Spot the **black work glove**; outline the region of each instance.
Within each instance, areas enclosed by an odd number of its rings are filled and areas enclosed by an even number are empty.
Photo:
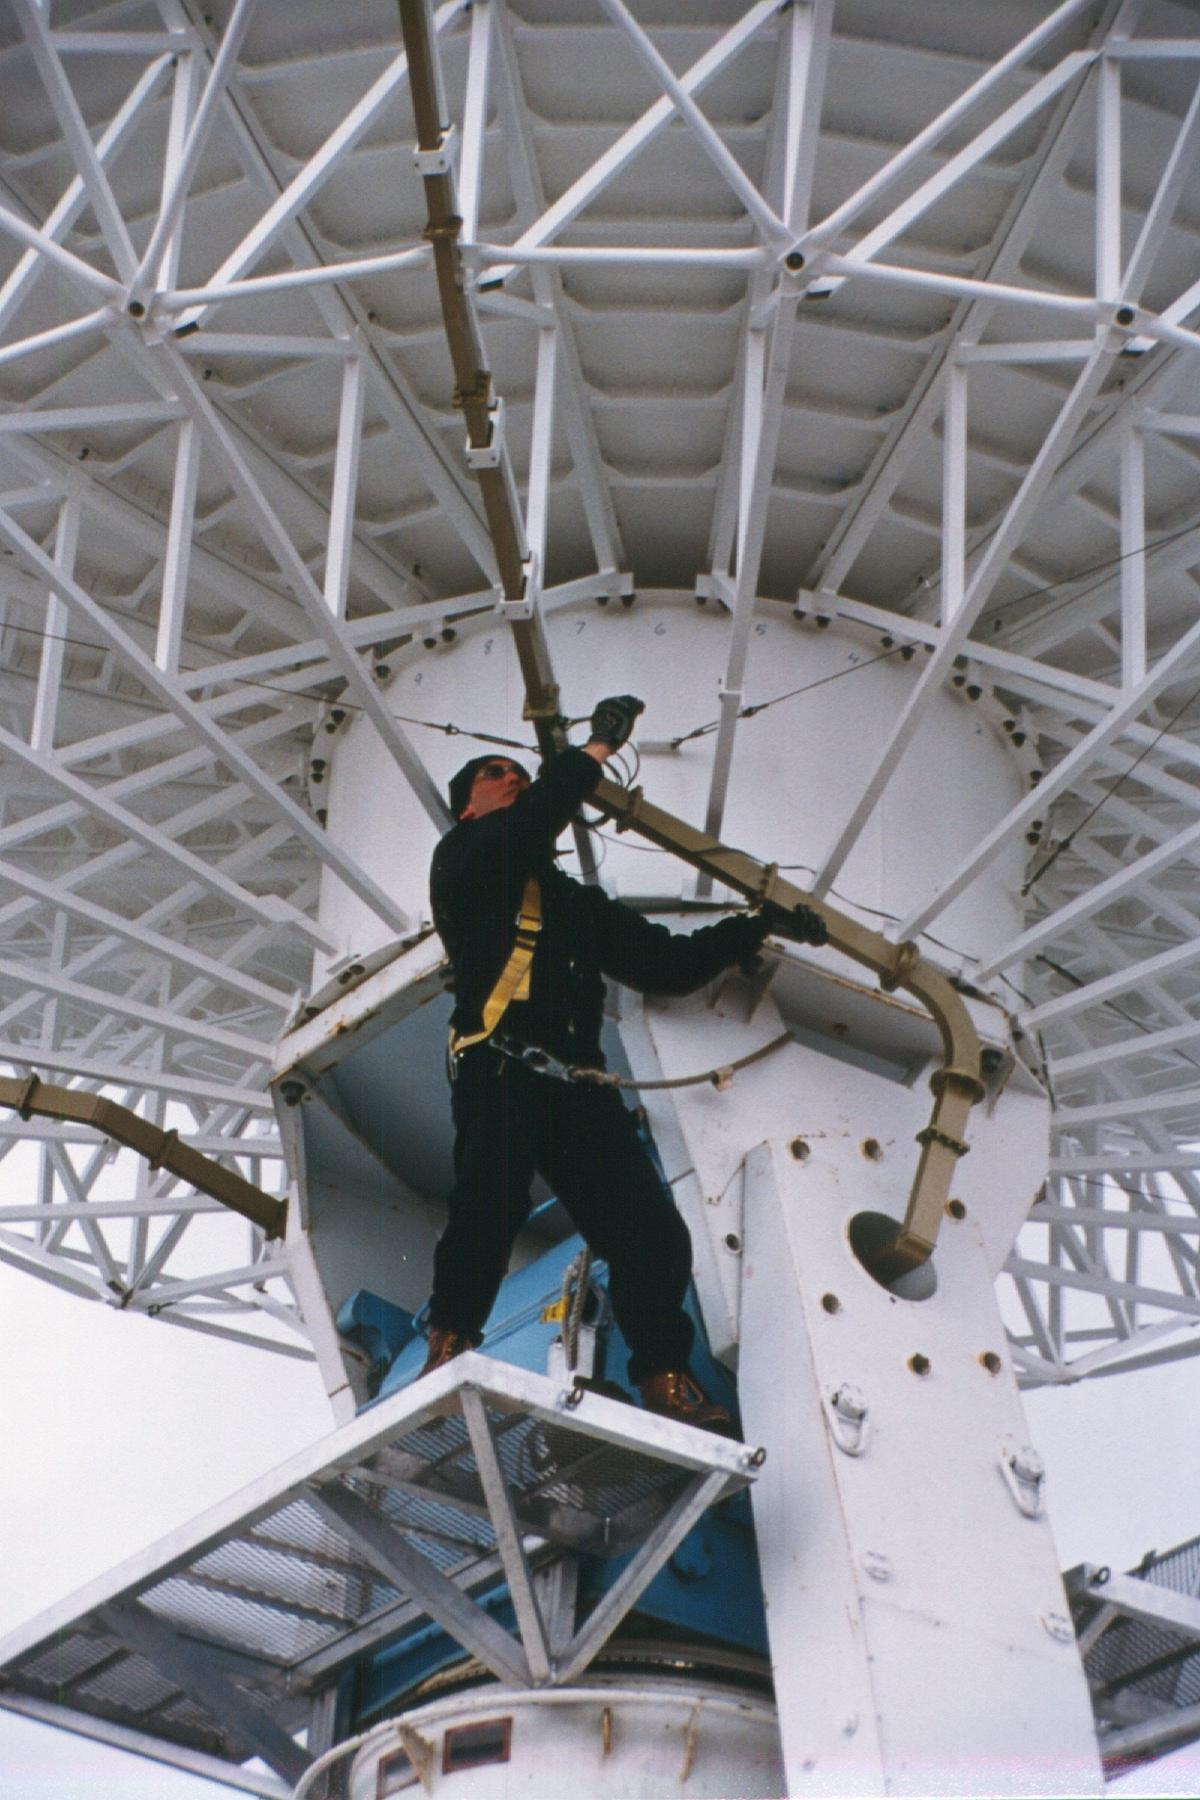
[[[799,903],[790,908],[768,901],[760,910],[768,933],[818,947],[827,943],[829,934],[825,919],[819,911],[803,903]]]
[[[602,743],[613,750],[619,750],[628,740],[632,733],[636,719],[645,709],[643,702],[635,696],[627,694],[607,697],[600,701],[592,714],[590,724],[591,739]]]

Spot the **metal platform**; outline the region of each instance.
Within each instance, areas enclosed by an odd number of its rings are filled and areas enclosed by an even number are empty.
[[[1127,1772],[1129,1768],[1200,1739],[1200,1537],[1160,1555],[1150,1554],[1134,1573],[1120,1574],[1089,1564],[1080,1565],[1065,1577],[1090,1687],[1106,1774],[1111,1778]]]
[[[309,1725],[314,1702],[350,1659],[428,1615],[504,1681],[529,1687],[576,1679],[704,1511],[751,1480],[762,1453],[471,1353],[381,1403],[239,1494],[55,1606],[0,1643],[0,1704],[203,1774],[260,1757],[277,1775],[236,1774],[243,1790],[269,1797],[288,1793],[312,1758],[295,1737]],[[544,1607],[538,1571],[568,1551],[626,1557],[631,1559],[590,1616],[578,1624]],[[514,1636],[476,1596],[506,1584],[518,1629]]]

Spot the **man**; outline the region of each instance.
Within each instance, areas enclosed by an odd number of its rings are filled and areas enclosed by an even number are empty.
[[[644,1149],[631,1115],[612,1088],[565,1081],[540,1073],[496,1047],[495,1035],[544,1050],[567,1065],[600,1068],[605,975],[647,994],[691,993],[731,965],[751,966],[769,928],[824,943],[825,922],[810,908],[742,913],[688,935],[674,933],[554,868],[554,841],[599,781],[603,762],[627,741],[643,703],[629,695],[600,702],[584,749],[570,748],[544,766],[536,781],[506,755],[477,756],[455,775],[448,798],[457,823],[438,845],[431,868],[432,915],[455,969],[451,1054],[455,1182],[448,1200],[449,1221],[436,1249],[426,1372],[477,1345],[529,1207],[532,1175],[541,1173],[592,1249],[607,1262],[613,1315],[630,1349],[630,1375],[648,1409],[710,1429],[731,1431],[729,1413],[704,1395],[686,1370],[694,1332],[683,1305],[693,1263],[689,1233]]]

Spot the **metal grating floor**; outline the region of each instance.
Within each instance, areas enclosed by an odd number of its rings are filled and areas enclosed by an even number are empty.
[[[1115,1776],[1200,1734],[1200,1537],[1159,1555],[1150,1554],[1130,1576],[1113,1578],[1108,1570],[1093,1571],[1087,1564],[1067,1577],[1076,1629],[1079,1635],[1108,1775]],[[1154,1609],[1156,1591],[1164,1597],[1181,1596],[1190,1606],[1167,1607],[1162,1619],[1146,1615]]]
[[[294,1737],[307,1724],[311,1700],[349,1659],[426,1615],[435,1617],[507,1679],[541,1684],[577,1673],[623,1616],[583,1625],[557,1666],[539,1615],[530,1571],[562,1550],[617,1556],[638,1548],[626,1609],[703,1509],[753,1479],[754,1455],[740,1446],[594,1395],[567,1397],[556,1383],[472,1353],[381,1403],[306,1452],[0,1642],[0,1705],[105,1723],[237,1765],[256,1755],[278,1772],[251,1791],[275,1795],[309,1760]],[[499,1581],[507,1581],[520,1624],[520,1638],[505,1633],[470,1597]]]

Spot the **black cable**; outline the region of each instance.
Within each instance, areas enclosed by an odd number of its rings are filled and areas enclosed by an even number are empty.
[[[862,662],[824,676],[781,695],[739,709],[738,719],[749,718],[776,705],[868,667],[908,649],[908,645],[898,645]],[[714,720],[671,740],[671,748],[678,749],[684,743],[719,730],[720,720]]]
[[[1005,603],[990,621],[994,631],[1013,608],[1061,588],[1070,586],[1095,574],[1105,574],[1133,556],[1148,554],[1194,533],[1195,525],[1189,525],[1152,541],[1020,594]],[[766,701],[753,704],[739,710],[738,719],[753,717],[756,713],[880,661],[911,648],[907,645],[898,645],[891,650]],[[1100,581],[1084,593],[1068,595],[1056,606],[1045,609],[1039,616],[1039,621],[1053,616],[1064,607],[1076,603],[1104,584]],[[674,748],[719,729],[718,720],[696,728],[671,741]],[[904,614],[897,614],[897,631],[903,630]],[[985,536],[975,548],[979,550],[988,540]]]
[[[1020,890],[1021,897],[1026,898],[1034,886],[1051,867],[1061,854],[1072,845],[1079,834],[1109,800],[1117,794],[1122,786],[1188,708],[1200,695],[1200,683],[1185,698],[1172,715],[1110,788],[1106,790],[1065,837],[1051,851],[1038,869],[1033,872]]]

